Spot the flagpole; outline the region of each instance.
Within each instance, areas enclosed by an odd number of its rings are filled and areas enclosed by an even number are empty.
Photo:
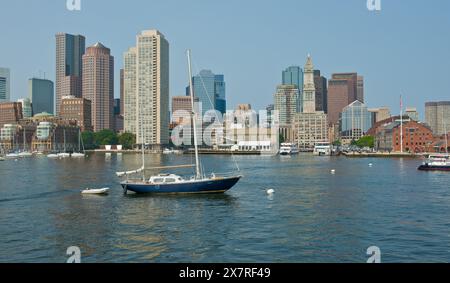
[[[403,107],[402,96],[400,96],[400,121],[401,125],[400,129],[401,133],[400,132],[401,146],[401,153],[403,153],[403,109],[402,109]]]

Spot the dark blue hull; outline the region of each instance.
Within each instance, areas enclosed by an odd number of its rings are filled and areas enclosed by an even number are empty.
[[[198,193],[196,194],[205,193],[224,193],[230,189],[240,180],[241,176],[226,178],[218,179],[213,179],[194,181],[183,183],[155,184],[140,182],[126,182],[120,183],[125,191],[131,191],[140,194],[146,193],[165,194],[183,194]]]
[[[423,171],[450,171],[450,166],[435,166],[425,165],[421,165],[418,169],[418,170]]]

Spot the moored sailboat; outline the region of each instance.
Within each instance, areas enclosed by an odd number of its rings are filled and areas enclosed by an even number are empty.
[[[79,130],[78,141],[78,152],[76,152],[72,153],[71,157],[74,158],[81,158],[85,157],[84,149],[84,145],[81,136],[81,129]]]
[[[159,174],[146,179],[145,174],[146,169],[145,165],[144,150],[144,146],[142,146],[142,167],[138,170],[126,172],[118,172],[117,176],[121,177],[142,172],[142,180],[127,180],[121,183],[125,193],[128,191],[132,191],[136,193],[172,194],[207,193],[223,193],[235,186],[242,177],[241,175],[223,176],[216,176],[214,173],[207,177],[201,170],[198,147],[197,131],[196,127],[197,115],[194,105],[194,96],[192,82],[192,77],[190,51],[187,51],[189,74],[190,96],[191,100],[193,125],[195,156],[195,175],[189,178],[184,178],[174,174]],[[157,168],[150,169],[163,169],[172,168],[191,167],[192,165],[177,166]],[[142,142],[144,142],[142,130],[141,132]]]

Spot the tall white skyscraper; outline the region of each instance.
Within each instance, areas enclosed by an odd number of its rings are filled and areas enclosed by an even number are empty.
[[[137,124],[137,113],[136,106],[137,108],[136,82],[136,62],[137,48],[133,47],[124,53],[124,74],[123,83],[124,93],[123,97],[124,101],[124,108],[123,112],[124,118],[124,131],[136,134],[137,132],[136,128]]]
[[[0,102],[9,102],[10,100],[10,70],[7,68],[0,68]]]
[[[136,48],[130,48],[124,55],[125,66],[124,67],[124,120],[125,118],[124,130],[136,134],[137,144],[148,144],[154,147],[166,145],[169,143],[169,44],[162,33],[156,30],[146,30],[137,36]]]

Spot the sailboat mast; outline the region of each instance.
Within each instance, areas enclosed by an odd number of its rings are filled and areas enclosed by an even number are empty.
[[[81,152],[81,129],[79,129],[79,139],[78,137],[79,148],[78,152]]]
[[[144,145],[145,147],[144,139],[143,126],[142,113],[140,113],[141,127],[141,138],[142,146],[141,144],[142,154],[142,162],[143,182],[145,182],[145,150]],[[141,108],[142,110],[142,105]]]
[[[444,130],[446,142],[446,151],[447,155],[449,153],[448,150],[448,134],[446,126],[446,121],[444,120],[443,113],[442,114],[442,119],[444,126]]]
[[[193,85],[192,78],[191,56],[191,53],[189,49],[187,51],[188,66],[189,76],[189,84],[191,101],[192,115],[192,120],[194,136],[195,160],[196,158],[196,177],[197,179],[201,179],[201,173],[199,159],[198,145],[197,136],[197,129],[196,125],[197,119],[197,114],[195,110],[194,99]]]
[[[23,130],[23,152],[27,151],[26,150],[26,131],[25,133],[26,129],[24,125]]]

